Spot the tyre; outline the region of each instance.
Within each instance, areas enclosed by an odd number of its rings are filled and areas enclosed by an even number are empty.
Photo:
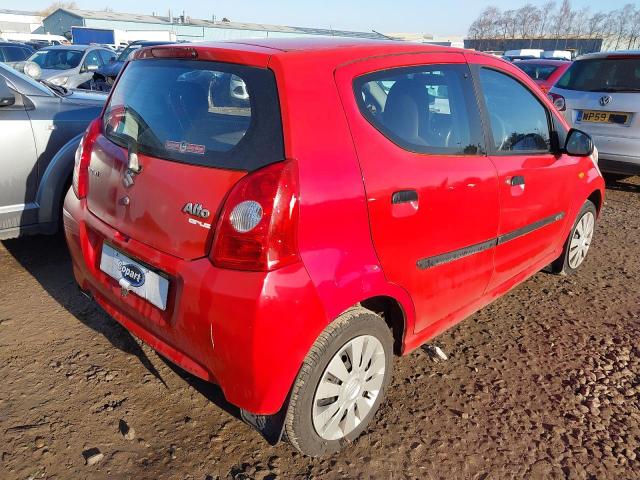
[[[568,275],[575,273],[582,264],[587,254],[593,238],[597,213],[596,207],[591,201],[587,200],[582,207],[578,215],[570,233],[565,243],[561,256],[552,264],[551,269],[552,273]]]
[[[338,451],[347,443],[358,437],[367,427],[381,403],[392,376],[393,360],[393,338],[389,328],[381,317],[366,309],[358,307],[343,313],[321,333],[305,359],[292,389],[289,406],[285,422],[285,434],[287,439],[297,450],[306,455],[317,456]]]

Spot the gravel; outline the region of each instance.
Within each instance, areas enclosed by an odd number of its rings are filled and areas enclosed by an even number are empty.
[[[284,444],[272,447],[239,419],[237,409],[225,403],[218,388],[195,379],[164,361],[77,292],[65,248],[60,238],[36,237],[0,243],[0,478],[9,480],[31,478],[286,479],[294,478],[549,479],[640,479],[640,341],[640,178],[609,184],[606,203],[589,258],[576,277],[559,277],[541,273],[433,341],[448,358],[445,362],[429,347],[397,360],[389,396],[366,433],[340,454],[319,459],[307,459]]]

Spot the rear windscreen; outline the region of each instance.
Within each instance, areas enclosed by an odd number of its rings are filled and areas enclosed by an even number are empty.
[[[526,62],[518,62],[514,64],[525,72],[528,76],[535,80],[544,81],[548,79],[551,75],[558,67],[553,65],[549,65],[537,64]]]
[[[252,170],[284,159],[281,119],[275,78],[271,70],[225,63],[170,59],[135,60],[127,66],[112,95],[104,115],[105,136],[120,146],[160,158],[186,163],[229,169]]]
[[[618,92],[640,91],[640,58],[600,58],[596,59],[575,61],[559,80],[556,86],[563,89],[600,92]]]

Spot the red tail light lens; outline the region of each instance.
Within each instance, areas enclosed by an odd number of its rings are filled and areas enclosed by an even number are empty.
[[[96,139],[101,131],[102,123],[100,117],[91,122],[87,128],[84,135],[81,140],[75,155],[75,161],[73,173],[73,180],[72,185],[75,195],[79,198],[83,198],[87,196],[88,174],[88,169],[90,161],[92,149]]]
[[[548,96],[550,100],[551,100],[558,111],[565,111],[566,109],[566,105],[565,98],[562,96],[558,94],[554,93],[549,93]]]
[[[214,265],[224,268],[255,271],[269,271],[298,261],[297,239],[298,213],[298,175],[296,162],[286,161],[268,166],[243,177],[230,192],[218,220],[210,257]]]

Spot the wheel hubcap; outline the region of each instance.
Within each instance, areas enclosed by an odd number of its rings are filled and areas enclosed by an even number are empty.
[[[576,226],[570,242],[568,256],[568,264],[572,269],[576,269],[585,259],[593,237],[595,222],[595,218],[592,212],[586,212],[580,219]]]
[[[314,427],[319,436],[326,440],[338,440],[351,432],[361,424],[373,407],[382,387],[385,373],[385,352],[381,343],[375,336],[363,335],[350,340],[333,356],[323,373],[314,395],[312,417]]]

